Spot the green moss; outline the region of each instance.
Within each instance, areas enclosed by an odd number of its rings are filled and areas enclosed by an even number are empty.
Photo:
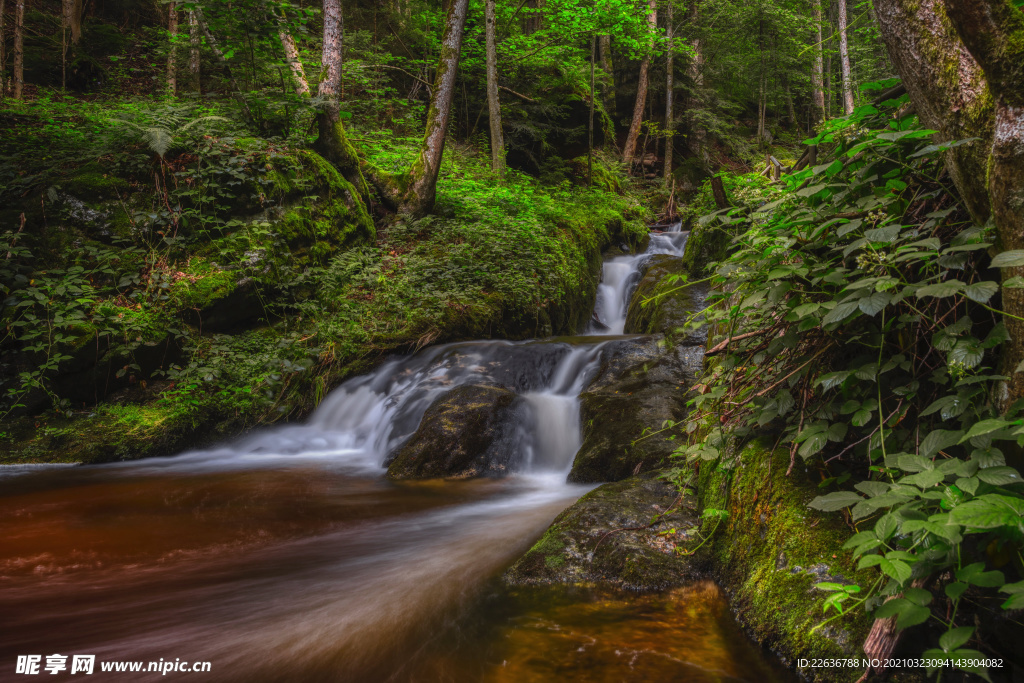
[[[854,612],[817,631],[812,631],[824,618],[821,604],[828,593],[815,589],[814,584],[824,581],[870,585],[871,575],[856,570],[849,553],[841,547],[850,534],[837,515],[810,510],[806,505],[818,492],[813,480],[800,465],[787,477],[790,456],[787,449],[772,450],[767,440],[756,440],[741,449],[729,469],[710,463],[701,464],[698,489],[702,508],[728,511],[725,522],[705,521],[702,535],[713,533],[711,542],[702,551],[718,570],[722,581],[732,591],[739,618],[758,640],[791,661],[803,657],[861,656],[861,646],[873,620],[862,610]],[[833,669],[827,677],[816,669],[803,671],[814,680],[855,680],[860,672],[837,678]]]
[[[193,259],[186,272],[186,276],[171,285],[169,292],[170,302],[179,309],[206,309],[219,300],[229,295],[236,289],[239,278],[238,272],[220,269],[204,259]]]

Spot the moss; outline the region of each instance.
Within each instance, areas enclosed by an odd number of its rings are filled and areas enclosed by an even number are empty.
[[[818,492],[811,475],[800,465],[787,477],[790,456],[787,449],[772,450],[768,440],[756,440],[734,453],[734,463],[727,469],[713,463],[701,464],[698,489],[702,508],[728,511],[725,522],[705,521],[702,533],[713,538],[701,552],[731,593],[738,617],[758,641],[774,650],[791,663],[798,658],[861,656],[861,646],[872,622],[862,609],[854,612],[817,631],[811,632],[823,619],[822,603],[827,593],[814,588],[814,584],[825,581],[871,585],[871,574],[857,571],[848,552],[841,549],[849,534],[838,515],[811,511],[806,505]],[[860,671],[846,675],[810,669],[801,672],[812,680],[855,680]]]
[[[703,225],[698,223],[692,227],[685,248],[682,262],[686,270],[695,278],[702,278],[711,274],[708,264],[720,261],[726,256],[733,237],[732,231],[722,225]]]
[[[126,192],[129,186],[127,181],[113,174],[94,163],[82,167],[69,177],[62,180],[63,189],[74,196],[89,203],[93,203],[99,200],[115,198],[118,192]]]
[[[240,277],[236,271],[222,270],[204,259],[193,259],[185,273],[185,277],[172,284],[169,291],[170,302],[179,309],[206,309],[235,291]]]

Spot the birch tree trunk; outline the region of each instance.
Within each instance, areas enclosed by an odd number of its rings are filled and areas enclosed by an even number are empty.
[[[449,9],[442,41],[430,107],[428,111],[426,130],[419,157],[407,173],[408,187],[399,203],[400,210],[415,215],[424,215],[432,209],[436,198],[436,185],[442,159],[451,111],[468,7],[468,0],[453,0]]]
[[[649,76],[650,54],[653,43],[641,62],[636,99],[631,124],[627,136],[623,152],[623,161],[631,166],[633,164],[646,101]],[[657,21],[657,0],[649,0],[649,10],[647,18],[651,32],[656,31]]]
[[[673,0],[668,0],[666,21],[667,27],[666,90],[665,134],[666,138],[664,160],[664,177],[667,185],[672,175],[674,122],[673,102],[674,90],[674,51]]]
[[[189,10],[187,14],[188,18],[190,44],[189,53],[188,70],[190,85],[196,94],[201,94],[200,65],[200,45],[201,41],[198,21],[194,10]]]
[[[170,93],[173,96],[177,94],[177,74],[176,59],[178,27],[178,10],[175,2],[172,0],[169,4],[168,26],[169,44],[167,64],[167,86]]]
[[[837,10],[840,46],[840,53],[844,107],[844,113],[849,114],[854,110],[854,103],[847,31],[847,15],[846,0],[837,0]]]
[[[945,8],[963,43],[982,69],[995,104],[993,138],[988,164],[988,197],[1001,248],[1005,250],[1024,250],[1024,68],[1024,14],[1007,0],[944,0]],[[1024,395],[1024,373],[1016,371],[1024,360],[1024,323],[1019,318],[1024,317],[1024,291],[1016,288],[1003,288],[1003,308],[1015,317],[1003,317],[1011,338],[1003,350],[1002,374],[1009,377],[1001,402],[1004,409]],[[1024,267],[1003,268],[1003,280],[1024,275]]]
[[[813,125],[817,125],[825,117],[824,80],[823,82],[824,70],[821,0],[814,0],[815,34],[816,43],[814,49],[814,57],[811,76],[812,94]]]
[[[287,23],[277,12],[274,8],[268,6],[264,0],[264,8],[271,16],[277,27],[278,36],[282,46],[292,77],[296,94],[303,96],[308,95],[310,91],[308,83],[295,41],[288,29]]]
[[[25,0],[16,0],[13,52],[13,95],[16,100],[23,100],[24,74],[24,24]]]
[[[496,15],[495,0],[485,0],[486,67],[486,83],[490,129],[490,140],[492,164],[492,171],[500,176],[504,176],[505,164],[505,154],[498,89],[496,39]]]

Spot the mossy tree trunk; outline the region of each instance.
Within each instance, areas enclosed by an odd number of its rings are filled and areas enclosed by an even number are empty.
[[[172,96],[177,94],[177,72],[176,59],[178,24],[178,9],[176,3],[172,0],[168,5],[168,31],[169,41],[167,61],[167,87],[169,92]]]
[[[847,115],[854,110],[854,100],[852,86],[852,77],[848,41],[846,0],[837,0],[837,11],[839,34],[839,48],[841,64],[842,86],[844,107],[844,111]]]
[[[322,77],[318,87],[318,96],[325,101],[317,114],[318,138],[315,144],[316,151],[336,167],[345,179],[352,184],[364,199],[369,198],[369,190],[360,168],[360,160],[356,151],[349,141],[341,120],[338,96],[340,90],[342,57],[341,0],[324,0],[323,23]]]
[[[666,96],[665,132],[666,136],[664,162],[664,177],[667,184],[672,175],[673,149],[674,114],[673,109],[674,81],[674,49],[673,2],[670,0],[667,4],[667,13],[666,22],[667,30],[666,34],[667,40],[666,73]]]
[[[963,44],[947,16],[942,0],[875,0],[880,32],[889,54],[925,126],[939,131],[937,138],[941,142],[979,136],[983,142],[958,147],[947,153],[947,166],[953,180],[974,220],[981,226],[989,219],[990,211],[985,180],[987,174],[988,148],[992,140],[994,107],[981,68]]]
[[[944,0],[947,13],[967,49],[981,67],[995,103],[994,130],[988,166],[988,197],[1001,248],[1005,250],[1024,250],[1024,14],[1007,0]],[[1024,373],[1015,372],[1024,359],[1024,309],[1024,289],[1005,288],[1002,295],[1004,309],[1016,317],[1005,316],[1005,320],[1011,339],[1004,350],[1003,373],[1010,377],[1003,400],[1007,406],[1015,400],[1024,396]],[[1004,268],[1003,279],[1024,275],[1024,267]]]
[[[438,63],[424,137],[419,156],[407,173],[404,179],[398,204],[401,211],[414,215],[424,215],[432,209],[436,198],[436,185],[443,154],[451,112],[468,8],[468,0],[453,0],[449,8]]]
[[[187,14],[189,27],[189,43],[190,41],[188,66],[189,86],[197,95],[201,95],[200,70],[200,45],[201,41],[198,20],[194,10],[188,10]]]
[[[816,37],[816,43],[814,47],[814,58],[811,77],[812,93],[812,130],[824,117],[825,111],[824,86],[824,56],[822,30],[822,15],[821,0],[814,0],[814,10]]]

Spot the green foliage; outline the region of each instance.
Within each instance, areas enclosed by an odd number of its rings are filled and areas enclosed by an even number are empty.
[[[1019,604],[1019,585],[1006,575],[1022,572],[1024,484],[1005,453],[1024,445],[1022,406],[999,407],[999,348],[1008,339],[998,306],[999,283],[991,279],[991,265],[1018,262],[1013,252],[990,259],[991,227],[972,225],[942,180],[940,151],[969,141],[930,144],[931,131],[921,129],[915,119],[893,116],[902,101],[892,101],[828,123],[811,142],[831,151],[821,164],[786,178],[786,191],[769,203],[751,202],[708,219],[739,224],[745,228],[716,272],[722,291],[705,315],[725,346],[704,381],[687,429],[695,438],[679,454],[710,461],[723,459],[729,438],[745,439],[767,428],[780,433],[792,456],[822,469],[824,493],[809,503],[813,508],[846,513],[859,530],[847,543],[862,568],[877,567],[877,580],[868,588],[818,586],[832,592],[824,607],[844,615],[852,605],[873,608],[877,617],[896,616],[899,629],[934,619],[946,629],[937,649],[972,672],[964,646],[973,636],[973,627],[957,625],[965,590],[1000,589],[1012,596],[1003,606]],[[926,579],[944,582],[948,607],[932,612],[932,593],[921,588]]]

